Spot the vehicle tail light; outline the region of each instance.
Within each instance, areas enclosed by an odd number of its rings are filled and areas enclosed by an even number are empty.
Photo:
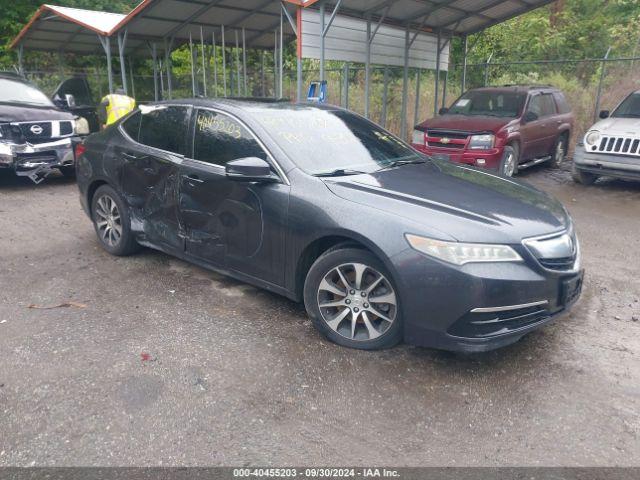
[[[86,146],[82,143],[80,143],[76,145],[75,150],[75,157],[76,159],[80,157],[81,155],[85,153],[86,149]]]

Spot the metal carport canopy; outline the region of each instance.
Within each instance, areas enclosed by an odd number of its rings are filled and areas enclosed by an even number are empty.
[[[397,26],[405,26],[410,23],[435,32],[439,30],[445,34],[464,36],[475,33],[550,3],[556,0],[394,0],[342,0],[339,11],[344,15],[350,15],[360,18],[370,17],[374,20],[380,20],[384,23]],[[290,3],[306,7],[316,7],[323,2],[328,5],[336,5],[337,1],[328,2],[324,0],[285,0]]]

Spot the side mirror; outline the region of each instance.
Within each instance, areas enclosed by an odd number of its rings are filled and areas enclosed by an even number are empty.
[[[438,114],[440,115],[444,115],[448,113],[449,112],[449,108],[443,107],[439,109]]]
[[[524,117],[525,122],[530,122],[538,120],[538,118],[539,118],[537,114],[531,111],[527,111]]]
[[[605,119],[609,117],[610,115],[610,114],[609,110],[601,110],[599,113],[599,118],[601,119]]]
[[[270,165],[265,160],[255,157],[248,157],[229,161],[225,166],[225,171],[227,178],[234,180],[248,182],[277,182],[279,178],[272,173]]]
[[[65,97],[66,106],[70,108],[72,108],[76,106],[76,103],[74,95],[70,94],[66,94]]]

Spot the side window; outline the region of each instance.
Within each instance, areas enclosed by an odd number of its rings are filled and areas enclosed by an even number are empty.
[[[232,118],[223,114],[207,110],[198,110],[196,118],[194,137],[194,159],[208,163],[223,166],[229,161],[247,157],[256,157],[266,160],[267,155],[253,136],[242,125]]]
[[[186,107],[172,106],[168,106],[155,109],[141,115],[139,142],[145,145],[181,155],[185,155],[186,151],[186,140],[188,128],[189,111]]]
[[[542,117],[543,116],[555,115],[557,112],[555,102],[551,94],[541,94],[542,113]]]
[[[135,141],[138,141],[139,130],[140,126],[141,115],[139,111],[125,120],[122,124],[123,129],[129,137]]]
[[[542,117],[543,113],[542,100],[542,95],[534,95],[530,100],[528,108],[528,111],[533,113],[537,115],[538,118]]]
[[[557,92],[553,94],[553,95],[558,108],[559,113],[568,113],[572,110],[568,103],[564,95],[561,92]]]

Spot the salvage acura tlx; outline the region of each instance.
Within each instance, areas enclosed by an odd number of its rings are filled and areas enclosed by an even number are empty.
[[[366,349],[389,347],[402,340],[413,344],[453,350],[482,351],[509,344],[569,309],[579,296],[583,279],[579,248],[571,218],[560,203],[532,187],[472,167],[429,159],[380,127],[359,116],[336,107],[272,102],[197,99],[145,105],[111,127],[88,138],[78,149],[77,176],[83,205],[105,250],[115,255],[133,254],[142,244],[303,302],[316,327],[331,340],[343,346]]]

